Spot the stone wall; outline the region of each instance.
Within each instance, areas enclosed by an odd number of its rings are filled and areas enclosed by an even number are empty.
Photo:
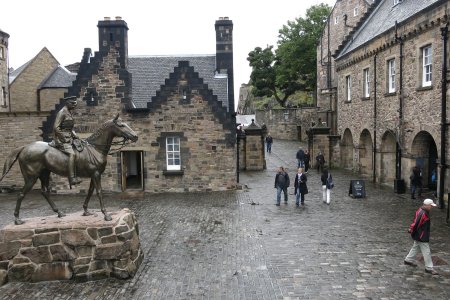
[[[24,219],[25,224],[19,225],[8,225],[0,231],[0,286],[8,281],[17,281],[32,282],[58,280],[70,280],[85,281],[113,277],[124,279],[134,276],[143,260],[143,254],[140,245],[137,219],[134,214],[127,209],[111,213],[113,221],[104,221],[102,212],[98,212],[90,216],[83,217],[81,212],[71,214],[62,218],[54,217],[40,217],[29,219]]]
[[[3,103],[0,102],[0,112],[5,111],[9,111],[9,83],[8,74],[9,76],[8,67],[9,69],[8,62],[8,41],[9,35],[6,33],[0,30],[0,52],[1,50],[0,57],[0,98]]]
[[[65,93],[67,93],[68,88],[52,88],[50,89],[43,89],[39,91],[40,105],[40,110],[43,111],[50,111],[55,109],[55,105],[60,101],[58,100],[64,98]]]
[[[2,167],[9,154],[15,149],[36,141],[42,141],[41,133],[42,134],[41,128],[42,123],[48,115],[48,113],[31,112],[29,113],[0,113],[0,135],[2,139],[2,150],[0,153],[0,163]],[[0,186],[8,186],[13,185],[22,186],[24,181],[20,171],[19,164],[16,162],[5,178],[1,181]]]
[[[268,131],[274,139],[295,140],[307,141],[307,136],[306,131],[310,128],[313,122],[317,122],[317,108],[313,107],[306,107],[302,108],[284,109],[260,110],[256,110],[256,123],[260,126],[266,125]]]

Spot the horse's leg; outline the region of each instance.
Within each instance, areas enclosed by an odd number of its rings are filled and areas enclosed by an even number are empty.
[[[112,219],[110,215],[106,213],[106,210],[103,201],[102,193],[101,180],[101,174],[97,174],[99,173],[97,171],[93,178],[94,183],[95,185],[97,196],[99,199],[101,210],[104,215],[104,219],[107,221],[111,221]]]
[[[37,177],[24,177],[25,184],[22,190],[23,191],[19,193],[14,214],[15,218],[15,223],[16,225],[20,225],[24,223],[19,217],[19,215],[21,203],[25,196],[32,188],[37,180]]]
[[[88,211],[88,206],[89,202],[94,190],[94,181],[95,180],[91,179],[90,184],[88,191],[87,196],[83,205],[83,207],[84,211],[83,216],[87,216],[92,215],[92,213]]]
[[[59,210],[56,206],[54,202],[50,197],[50,190],[49,185],[50,175],[50,171],[46,170],[45,170],[41,173],[40,177],[41,185],[41,193],[43,196],[47,201],[51,207],[53,211],[57,213],[60,218],[65,216],[65,214]]]

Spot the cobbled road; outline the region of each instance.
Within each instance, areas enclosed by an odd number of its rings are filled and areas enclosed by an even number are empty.
[[[295,156],[299,143],[288,141],[274,140],[271,154],[267,154],[267,170],[240,173],[242,190],[216,193],[150,194],[129,193],[125,194],[106,194],[105,201],[109,211],[127,207],[135,212],[139,223],[141,244],[145,257],[135,277],[129,280],[109,279],[81,283],[70,281],[43,282],[35,283],[9,282],[0,288],[0,299],[286,299],[450,299],[450,227],[446,220],[446,209],[435,208],[432,212],[431,251],[438,264],[435,269],[441,274],[436,277],[426,273],[422,262],[416,268],[404,265],[403,260],[413,243],[407,231],[415,211],[421,204],[421,200],[411,200],[407,195],[395,194],[391,188],[372,184],[370,179],[365,180],[367,198],[355,199],[348,196],[350,179],[362,179],[346,170],[332,170],[335,187],[332,191],[332,200],[329,206],[322,202],[320,178],[315,169],[308,171],[308,194],[303,207],[296,207],[293,192],[293,181],[296,170]],[[275,206],[274,176],[276,168],[282,164],[288,169],[292,184],[288,203]],[[21,218],[51,215],[52,211],[38,191],[34,191],[22,201]],[[17,193],[0,194],[0,228],[12,222]],[[82,211],[83,195],[53,195],[55,202],[65,212]],[[96,196],[91,199],[91,208],[99,213]]]

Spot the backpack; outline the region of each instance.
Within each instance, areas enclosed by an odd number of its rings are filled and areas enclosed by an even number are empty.
[[[335,186],[334,185],[332,178],[330,174],[328,174],[328,179],[327,177],[326,185],[327,189],[331,189]]]

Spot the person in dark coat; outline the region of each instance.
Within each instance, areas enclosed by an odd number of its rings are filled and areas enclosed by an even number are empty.
[[[283,167],[284,166],[280,166],[277,171],[277,173],[275,177],[275,188],[277,189],[276,200],[276,205],[280,207],[281,197],[281,192],[285,193],[284,194],[284,200],[286,204],[288,200],[288,196],[287,189],[289,187],[290,183],[289,175],[285,171]]]
[[[266,145],[266,151],[269,153],[271,153],[272,143],[273,145],[273,139],[270,134],[268,134],[265,139]]]
[[[307,177],[304,173],[302,168],[298,168],[298,171],[295,178],[294,189],[295,187],[294,192],[296,196],[296,206],[299,206],[299,204],[304,205],[305,198],[304,195],[308,193],[307,182]],[[298,202],[302,201],[301,202],[301,203]]]
[[[404,264],[415,267],[418,265],[415,261],[417,254],[419,250],[421,251],[423,256],[425,267],[425,272],[429,273],[433,275],[439,274],[433,269],[433,262],[431,257],[431,253],[429,245],[430,231],[431,222],[430,215],[431,208],[437,206],[432,199],[425,199],[422,206],[416,211],[415,216],[413,222],[408,230],[411,236],[414,241],[413,245],[408,254],[404,260]]]
[[[309,167],[310,169],[310,164],[311,156],[308,150],[305,150],[304,163],[305,173],[308,173]]]
[[[303,147],[299,147],[299,149],[296,154],[296,156],[298,163],[298,168],[302,168],[304,167],[305,153],[303,149],[301,148]]]
[[[422,175],[420,167],[416,166],[415,166],[412,171],[412,175],[410,176],[411,190],[411,199],[415,199],[415,193],[417,190],[418,194],[418,197],[421,197],[422,189]]]
[[[325,159],[323,154],[320,150],[318,154],[316,157],[317,170],[320,174],[322,172],[324,167],[325,161]]]

